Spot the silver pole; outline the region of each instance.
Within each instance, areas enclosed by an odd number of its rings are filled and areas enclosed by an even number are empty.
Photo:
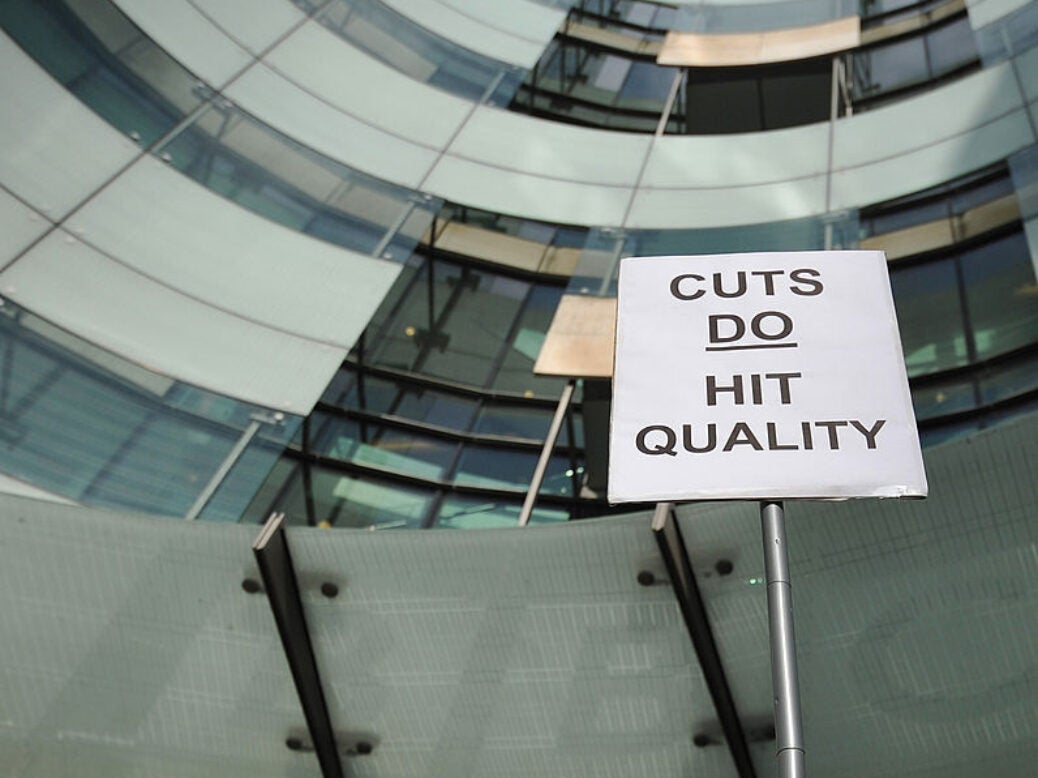
[[[278,424],[285,418],[282,413],[278,412],[269,417],[257,414],[253,415],[249,424],[245,429],[240,437],[184,516],[185,520],[195,520],[200,514],[243,453],[263,423],[272,424]]]
[[[776,754],[779,764],[779,778],[804,778],[804,750],[799,693],[790,579],[783,507],[781,502],[763,501],[761,505],[761,513],[768,603],[776,729]]]
[[[525,527],[528,523],[553,450],[557,439],[575,388],[575,379],[570,379],[566,384],[562,393],[535,469],[532,480],[521,510],[518,523],[519,527]]]

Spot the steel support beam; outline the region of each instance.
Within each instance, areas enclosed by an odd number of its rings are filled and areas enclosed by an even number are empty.
[[[253,551],[293,678],[323,778],[343,778],[343,769],[305,618],[296,577],[283,527],[284,513],[275,513],[269,518],[253,545]]]
[[[756,778],[745,735],[726,676],[684,541],[670,503],[659,503],[653,518],[652,528],[673,589],[702,670],[739,778]]]

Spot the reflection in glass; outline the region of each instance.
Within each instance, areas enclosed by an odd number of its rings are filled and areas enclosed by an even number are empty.
[[[0,308],[0,440],[0,471],[52,493],[86,504],[175,516],[184,515],[255,417],[273,418],[262,409],[178,383],[93,346],[7,301]],[[279,423],[265,423],[202,514],[202,518],[236,521],[301,421],[292,416]]]
[[[977,359],[984,359],[1038,341],[1038,286],[1026,239],[1021,231],[960,254],[966,291],[966,302],[972,328]]]
[[[295,466],[269,509],[284,512],[291,523],[356,528],[420,528],[432,502],[433,493],[392,482],[377,480],[367,475],[357,477],[318,466],[302,463]],[[260,508],[251,511],[258,515],[264,511]]]
[[[153,42],[109,2],[84,2],[64,3],[57,0],[7,0],[0,4],[0,24],[13,39],[48,72],[87,105],[115,127],[144,146],[150,145],[209,97],[209,90]]]
[[[529,451],[505,449],[495,449],[485,446],[470,445],[464,449],[460,458],[455,476],[455,483],[462,485],[525,490],[530,484],[539,455],[538,451]],[[556,454],[550,459],[541,491],[545,494],[572,495],[574,470],[570,458]]]
[[[500,527],[517,527],[520,510],[520,505],[499,501],[493,498],[486,499],[455,495],[444,498],[437,518],[433,526],[437,528],[454,529],[482,529]],[[529,524],[542,524],[568,520],[570,514],[565,510],[543,507],[534,509]]]
[[[523,75],[523,70],[462,47],[431,32],[377,0],[334,0],[326,5],[315,0],[304,0],[313,9],[325,5],[316,18],[339,36],[393,68],[413,78],[474,101],[505,105],[510,101]]]
[[[309,450],[318,455],[427,479],[439,479],[453,460],[457,446],[456,442],[401,430],[371,422],[341,418],[322,413],[316,413],[311,416]]]
[[[970,409],[976,406],[974,383],[969,377],[945,381],[937,384],[928,383],[922,387],[917,387],[912,390],[912,397],[916,418],[920,420],[946,415]]]
[[[424,198],[404,188],[383,182],[323,156],[258,121],[228,101],[220,99],[190,125],[156,151],[164,159],[206,187],[273,221],[358,252],[404,262],[429,226],[440,203],[432,198]]]
[[[956,269],[953,258],[941,261],[901,268],[891,274],[891,285],[898,317],[907,371],[910,376],[943,370],[965,364],[969,361]]]

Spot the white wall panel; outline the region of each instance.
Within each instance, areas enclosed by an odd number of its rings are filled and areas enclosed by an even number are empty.
[[[285,76],[335,107],[363,121],[424,146],[444,148],[472,108],[469,101],[423,84],[393,69],[344,41],[317,23],[310,22],[299,29],[270,53],[263,61]]]
[[[565,18],[563,10],[549,8],[526,0],[514,0],[508,3],[479,0],[383,0],[390,6],[406,17],[438,35],[461,46],[498,60],[531,69]]]
[[[650,135],[597,130],[543,120],[482,105],[471,117],[448,150],[448,155],[531,174],[585,184],[592,183],[628,186],[634,185],[652,140]]]
[[[351,347],[400,271],[397,264],[357,254],[300,233],[260,217],[210,191],[151,156],[141,160],[70,219],[66,227],[88,243],[163,284],[213,306],[278,329],[315,340],[324,340],[345,348]]]
[[[16,257],[35,240],[45,233],[52,226],[49,221],[4,190],[0,188],[0,260],[0,269]]]
[[[257,64],[227,89],[225,94],[246,110],[295,140],[347,165],[400,185],[416,188],[437,158],[437,151],[394,134],[391,129],[372,125],[320,99],[262,64]]]
[[[827,149],[829,130],[828,122],[780,130],[732,135],[664,136],[658,139],[652,149],[641,182],[644,187],[672,187],[676,189],[714,187],[728,187],[793,180],[824,174],[828,163]]]
[[[258,54],[274,43],[305,16],[297,7],[285,0],[190,0],[193,6],[251,52]]]
[[[424,189],[445,198],[487,209],[534,219],[574,224],[616,225],[621,222],[632,192],[630,187],[589,184],[531,175],[521,172],[499,168],[454,157],[445,157],[430,175]]]
[[[243,47],[233,41],[206,16],[186,0],[114,0],[115,4],[154,41],[188,69],[217,89],[254,59]]]
[[[87,108],[42,70],[8,37],[0,33],[0,149],[0,183],[52,220],[59,219],[140,153],[138,147]]]
[[[64,230],[55,230],[23,257],[0,274],[0,294],[89,341],[149,369],[240,400],[303,415],[308,413],[343,359],[346,350],[277,331],[214,308],[153,281],[98,252]]]
[[[660,189],[640,189],[636,195],[625,228],[711,228],[797,219],[825,212],[825,175],[809,178],[734,188]]]

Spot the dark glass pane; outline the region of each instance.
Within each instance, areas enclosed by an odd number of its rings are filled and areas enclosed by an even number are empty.
[[[865,97],[890,91],[900,87],[926,80],[929,76],[923,39],[910,38],[884,46],[855,53],[853,57],[853,89],[854,97]]]
[[[529,289],[527,282],[485,272],[468,270],[450,290],[447,312],[434,336],[433,347],[425,349],[421,363],[415,367],[426,374],[481,387],[486,384],[494,368],[503,343],[508,336]]]
[[[686,126],[689,134],[706,134],[748,132],[763,129],[759,80],[749,75],[723,69],[690,69],[687,81]]]
[[[961,259],[966,288],[967,301],[978,359],[983,359],[1038,341],[1038,287],[1035,282],[1035,274],[1026,240],[1022,231],[961,254]]]
[[[932,77],[936,77],[974,61],[978,58],[974,34],[967,17],[964,16],[954,22],[940,27],[926,34],[925,40],[930,63]]]
[[[311,421],[312,434],[310,448],[314,453],[342,460],[423,478],[440,479],[454,458],[457,443],[372,423],[332,417],[315,413]]]
[[[650,62],[633,62],[620,91],[621,106],[661,110],[671,87],[676,69],[662,67]]]
[[[0,472],[61,496],[88,504],[177,516],[187,512],[260,409],[175,382],[86,343],[8,302],[0,311]],[[298,424],[299,418],[287,417],[279,424],[264,424],[203,514],[204,519],[237,520]]]
[[[470,445],[465,448],[460,457],[455,482],[461,485],[525,489],[529,487],[539,455],[537,451],[522,451]],[[541,493],[572,495],[571,464],[568,457],[557,455],[550,459]]]
[[[543,440],[547,435],[553,415],[552,411],[548,409],[507,406],[485,406],[479,414],[474,431],[480,434],[489,434],[523,438],[534,440]]]
[[[85,495],[92,504],[154,512],[160,506],[174,515],[184,515],[230,451],[237,438],[232,431],[213,429],[208,430],[186,426],[179,420],[155,416],[139,426],[125,442],[118,455],[109,462]],[[134,467],[126,467],[125,462],[135,462]]]
[[[453,495],[445,498],[442,504],[434,527],[449,529],[475,529],[517,526],[520,512],[520,504],[500,501],[494,498],[488,499]],[[568,520],[570,514],[566,510],[540,507],[535,508],[531,515],[530,524],[542,524]]]
[[[1038,356],[1030,355],[1023,358],[1022,362],[989,370],[983,375],[980,382],[982,401],[986,403],[991,403],[1021,394],[1038,388]]]
[[[375,527],[382,529],[401,527],[418,528],[423,522],[433,498],[433,492],[394,483],[375,480],[368,476],[359,478],[314,466],[309,469],[309,477],[304,476],[304,464],[295,468],[281,493],[275,500],[271,510],[283,511],[292,523],[305,523],[309,522],[306,485],[310,483],[310,502],[313,512],[312,521],[316,524],[326,523],[333,526],[358,528]]]
[[[970,435],[981,428],[980,420],[968,420],[966,421],[946,424],[931,428],[920,430],[920,439],[923,446],[928,447]]]
[[[533,396],[558,397],[561,393],[565,379],[534,376],[533,367],[544,341],[544,336],[550,325],[563,292],[562,288],[541,286],[533,289],[525,303],[516,328],[504,356],[502,364],[493,383],[495,389]]]
[[[975,395],[973,381],[969,379],[957,379],[938,384],[912,389],[912,396],[916,417],[922,419],[946,415],[975,407]]]
[[[828,120],[830,114],[832,66],[830,59],[822,59],[768,68],[761,77],[761,96],[763,107],[763,129],[777,129]]]
[[[909,375],[923,374],[967,364],[968,356],[958,287],[953,258],[937,262],[896,269],[891,275],[891,284],[896,306],[906,364]]]
[[[380,332],[374,332],[378,342],[370,346],[369,362],[396,368],[421,372],[427,354],[435,350],[443,351],[448,345],[440,328],[441,320],[447,305],[466,292],[459,283],[463,273],[459,267],[442,262],[432,262],[426,259],[413,273],[413,281],[405,286],[395,285],[394,289],[400,288],[400,298],[396,303],[392,314]]]
[[[478,405],[473,399],[415,387],[404,389],[398,405],[392,412],[396,415],[460,431],[466,431]]]

